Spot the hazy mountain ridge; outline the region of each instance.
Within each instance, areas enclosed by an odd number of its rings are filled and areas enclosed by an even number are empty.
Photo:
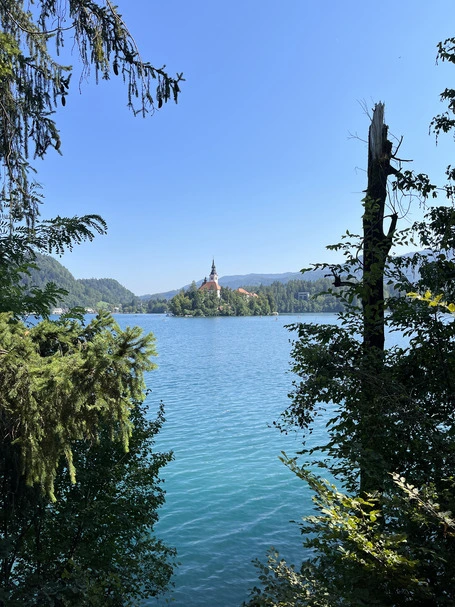
[[[324,277],[327,273],[327,270],[313,270],[303,274],[299,272],[274,273],[266,274],[253,273],[244,275],[229,275],[221,277],[218,282],[221,286],[233,289],[246,286],[268,286],[275,282],[279,282],[285,284],[293,280],[307,280],[314,281]],[[183,289],[188,290],[190,283],[178,289],[159,293],[142,295],[138,297],[143,300],[156,299],[170,299]],[[197,287],[203,283],[202,279],[196,282]]]

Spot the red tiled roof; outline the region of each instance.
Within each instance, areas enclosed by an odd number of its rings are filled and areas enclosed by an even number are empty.
[[[221,290],[221,286],[214,281],[208,281],[200,286],[199,289],[200,290]]]
[[[242,294],[246,295],[250,297],[257,297],[259,296],[255,293],[251,293],[242,288],[238,288],[237,291],[238,292]]]

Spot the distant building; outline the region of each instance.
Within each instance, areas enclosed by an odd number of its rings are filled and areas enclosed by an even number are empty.
[[[301,300],[309,300],[310,296],[310,293],[308,292],[298,292],[298,299]]]
[[[209,281],[205,277],[203,283],[199,288],[200,291],[214,291],[217,293],[217,297],[220,298],[221,296],[221,287],[218,283],[218,276],[215,265],[214,260],[212,260],[212,265],[211,272],[209,276]]]
[[[64,314],[67,310],[63,308],[59,307],[58,307],[51,309],[51,314],[54,315],[60,315]]]
[[[241,288],[236,289],[237,292],[243,295],[248,298],[253,297],[257,297],[259,296],[255,293],[251,293],[240,287]]]

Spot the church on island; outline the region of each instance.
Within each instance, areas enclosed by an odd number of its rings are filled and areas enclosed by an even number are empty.
[[[218,276],[215,265],[214,258],[212,261],[212,266],[211,271],[209,276],[209,280],[205,277],[203,282],[199,289],[201,291],[214,291],[217,293],[217,297],[221,299],[221,287],[218,282]]]
[[[215,265],[214,259],[213,258],[212,263],[211,271],[209,276],[209,280],[205,277],[203,282],[199,289],[201,291],[212,291],[216,292],[219,299],[221,298],[221,287],[218,282],[218,276]],[[257,293],[251,293],[242,288],[238,288],[236,291],[247,298],[254,297],[258,297]]]
[[[198,289],[194,281],[188,290],[182,290],[169,301],[168,308],[170,314],[175,316],[192,317],[233,316],[268,315],[273,312],[274,302],[267,296],[250,292],[244,288],[231,289],[220,285],[214,259],[213,258],[209,278],[205,278]],[[226,282],[237,282],[240,277],[225,277]]]

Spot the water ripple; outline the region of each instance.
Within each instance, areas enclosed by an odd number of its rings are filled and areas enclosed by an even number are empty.
[[[180,565],[175,575],[175,588],[172,594],[145,604],[164,605],[169,597],[175,607],[230,607],[240,604],[247,596],[247,590],[255,583],[256,573],[250,560],[258,557],[264,559],[268,547],[273,546],[292,562],[302,556],[299,529],[288,521],[298,520],[312,508],[308,489],[277,459],[282,451],[292,454],[301,446],[297,437],[283,435],[269,425],[287,405],[292,378],[288,372],[290,353],[290,333],[283,327],[296,319],[281,317],[277,321],[269,317],[198,319],[167,318],[149,315],[117,318],[123,324],[139,324],[157,336],[158,370],[147,375],[147,386],[153,391],[148,400],[152,416],[161,399],[165,404],[167,421],[157,441],[157,449],[174,451],[175,459],[164,469],[166,504],[160,512],[157,534],[170,544],[177,547]]]

